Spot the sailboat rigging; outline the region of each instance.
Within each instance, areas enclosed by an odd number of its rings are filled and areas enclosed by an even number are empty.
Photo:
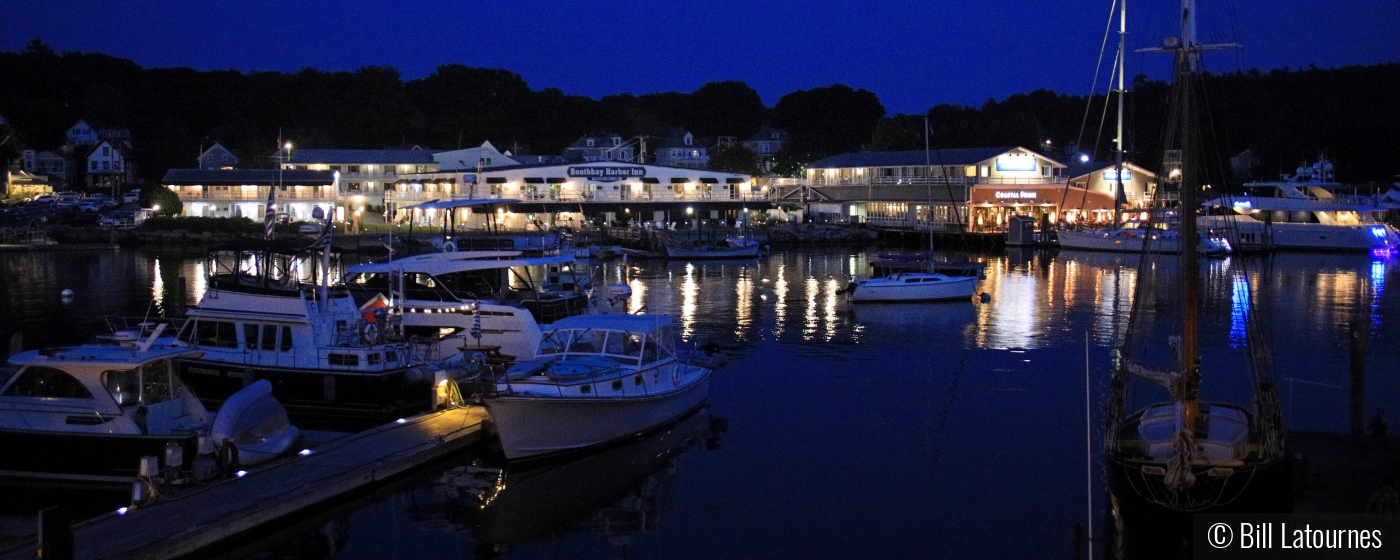
[[[1285,456],[1279,402],[1264,342],[1253,324],[1248,362],[1253,399],[1249,407],[1201,398],[1202,366],[1198,320],[1201,272],[1196,217],[1198,194],[1203,184],[1194,114],[1199,93],[1200,51],[1221,47],[1198,44],[1195,37],[1195,0],[1182,0],[1181,37],[1169,40],[1161,51],[1175,54],[1172,90],[1164,146],[1169,152],[1165,160],[1180,162],[1168,175],[1177,181],[1180,255],[1173,285],[1177,287],[1178,305],[1161,306],[1165,294],[1148,292],[1154,276],[1174,272],[1144,257],[1139,264],[1129,324],[1120,347],[1107,405],[1106,464],[1113,498],[1123,516],[1145,516],[1161,520],[1163,515],[1197,512],[1286,510],[1289,493],[1285,489],[1291,478]],[[1162,346],[1138,339],[1150,316],[1165,306],[1180,312],[1176,333],[1168,338],[1166,365],[1148,363],[1149,355],[1162,361]],[[1130,387],[1168,395],[1168,399],[1128,412]],[[1165,206],[1160,191],[1155,205]]]

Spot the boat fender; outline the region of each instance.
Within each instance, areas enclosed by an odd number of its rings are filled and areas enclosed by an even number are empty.
[[[457,244],[453,241],[449,240],[443,244],[442,248],[442,252],[457,252]]]

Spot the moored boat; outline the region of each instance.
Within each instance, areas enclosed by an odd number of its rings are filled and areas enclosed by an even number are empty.
[[[182,381],[178,371],[180,361],[199,358],[203,352],[188,348],[151,348],[155,334],[145,341],[119,345],[89,345],[30,351],[11,356],[9,362],[20,369],[6,381],[0,381],[0,478],[108,485],[129,485],[136,477],[143,457],[157,457],[159,472],[189,476],[198,456],[223,452],[225,461],[236,455],[239,465],[250,466],[271,460],[293,448],[300,439],[299,429],[289,424],[284,408],[270,395],[271,387],[265,380],[239,390],[217,414],[210,413]]]
[[[537,359],[516,364],[497,383],[494,392],[482,400],[497,428],[506,457],[511,460],[536,459],[636,436],[699,407],[708,396],[711,370],[683,362],[676,354],[670,317],[657,315],[589,315],[572,317],[556,322],[543,333]]]
[[[845,291],[851,303],[889,302],[918,302],[969,299],[975,294],[978,276],[949,276],[937,273],[921,272],[903,272],[880,278],[873,278],[852,282]]]

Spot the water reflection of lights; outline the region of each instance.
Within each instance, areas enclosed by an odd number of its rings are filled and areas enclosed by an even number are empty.
[[[736,307],[735,311],[736,317],[735,337],[740,340],[744,339],[751,324],[752,320],[753,293],[752,270],[745,267],[739,270],[738,278],[736,284]]]
[[[206,266],[202,260],[194,265],[194,272],[192,280],[192,290],[189,296],[196,302],[201,301],[207,288],[207,275]]]
[[[841,289],[841,282],[834,278],[830,278],[826,283],[825,288],[826,293],[825,312],[826,330],[824,340],[829,343],[834,337],[836,333],[837,321],[837,305],[838,297],[836,292]]]
[[[628,301],[627,313],[631,314],[635,314],[639,312],[643,306],[644,298],[647,286],[638,279],[634,279],[628,284],[631,288],[632,293]]]
[[[785,323],[786,315],[786,297],[788,290],[788,284],[785,277],[786,268],[786,264],[780,264],[777,268],[777,279],[773,282],[774,288],[775,302],[774,313],[775,317],[774,336],[776,338],[781,337]]]
[[[1006,262],[1003,258],[998,264],[1000,269],[989,272],[983,291],[993,294],[996,305],[979,306],[977,345],[986,348],[999,348],[1012,347],[1035,348],[1036,329],[1041,311],[1039,290],[1034,267],[1007,269]]]
[[[683,302],[681,312],[681,334],[683,338],[689,340],[693,332],[695,322],[696,304],[698,293],[698,285],[695,278],[695,265],[688,262],[685,267],[685,276],[682,285]]]
[[[807,304],[804,311],[804,320],[803,324],[802,337],[804,341],[810,341],[817,330],[818,325],[817,306],[817,297],[820,291],[820,284],[818,280],[809,276],[804,283],[806,300]]]
[[[1247,346],[1247,322],[1249,318],[1251,303],[1250,288],[1246,277],[1241,274],[1233,276],[1232,297],[1231,324],[1229,339],[1231,348],[1238,348]]]
[[[1380,320],[1380,304],[1385,286],[1385,278],[1387,266],[1387,261],[1373,260],[1370,266],[1370,283],[1371,287],[1370,300],[1370,312],[1373,329],[1379,326]]]
[[[152,293],[154,304],[157,309],[163,309],[164,297],[164,286],[160,268],[160,262],[159,258],[155,258],[153,268],[154,272],[153,276]]]

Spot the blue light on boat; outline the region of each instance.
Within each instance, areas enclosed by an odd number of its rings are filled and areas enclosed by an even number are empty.
[[[1248,200],[1238,200],[1233,202],[1233,207],[1237,210],[1245,211],[1249,211],[1252,207],[1252,202]]]
[[[241,478],[245,476],[248,472],[244,470],[240,470],[235,473],[236,478]]]
[[[304,449],[299,452],[299,455],[304,457],[308,456],[313,452],[309,449]]]
[[[1379,239],[1385,239],[1387,232],[1385,226],[1370,226],[1370,231],[1373,236]]]
[[[129,507],[121,507],[116,510],[117,515],[122,516],[123,516],[129,511]]]

